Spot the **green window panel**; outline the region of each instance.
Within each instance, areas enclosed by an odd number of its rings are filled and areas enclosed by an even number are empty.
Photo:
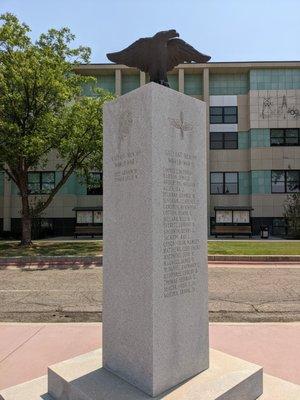
[[[80,178],[76,176],[76,194],[79,195],[86,195],[87,193],[87,185],[79,179]]]
[[[249,172],[239,172],[239,194],[243,195],[247,195],[251,194],[251,173]]]
[[[140,85],[140,76],[138,75],[122,75],[122,94],[124,94],[133,90],[139,87]]]
[[[19,195],[19,190],[17,186],[14,182],[11,182],[11,194],[14,195]]]
[[[285,90],[296,89],[300,89],[300,68],[292,68],[294,69],[286,68],[282,69],[255,69],[250,71],[250,90],[280,90],[287,89]]]
[[[210,95],[238,95],[247,94],[249,90],[249,81],[248,74],[210,74],[209,87]]]
[[[243,132],[238,132],[238,149],[249,149],[250,147],[250,133],[247,131],[241,131]]]
[[[63,195],[72,194],[76,194],[76,175],[74,174],[72,174],[68,179],[67,181],[59,191],[59,193],[57,194]],[[61,171],[57,171],[56,174],[56,182],[59,182],[62,177],[62,173]]]
[[[259,170],[255,171],[251,171],[251,178],[252,194],[270,194],[271,192],[271,171],[267,170]]]
[[[106,90],[114,94],[115,92],[115,75],[102,75],[96,77],[96,82],[94,83],[87,83],[83,85],[83,95],[89,97],[96,96],[95,92],[92,90],[95,88],[101,88]]]
[[[97,87],[104,89],[114,94],[115,92],[115,75],[103,75],[97,77]]]
[[[172,74],[168,74],[168,76],[167,74],[168,80],[170,87],[171,88],[178,91],[179,89],[178,79],[178,75],[176,74],[177,75]]]
[[[188,95],[202,95],[203,93],[203,76],[199,74],[185,74],[184,77],[184,93]]]
[[[268,129],[252,129],[250,130],[251,144],[251,148],[257,148],[266,147],[270,147],[270,130]]]
[[[89,85],[88,83],[84,83],[82,86],[82,92],[83,96],[85,96],[89,97],[93,96],[92,86],[89,82]]]
[[[87,191],[87,187],[80,179],[76,174],[77,173],[73,173],[69,178],[67,181],[60,190],[59,193],[61,195],[86,195]],[[61,179],[62,175],[62,171],[57,171],[56,174],[56,180],[57,182]]]
[[[72,173],[73,179],[73,185],[74,190],[72,194],[79,195],[86,195],[87,193],[87,186],[82,180],[75,172],[73,175]]]
[[[0,172],[0,195],[3,195],[4,193],[4,172]]]

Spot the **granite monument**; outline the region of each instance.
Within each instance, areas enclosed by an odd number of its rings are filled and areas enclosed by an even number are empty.
[[[209,367],[208,348],[207,237],[206,218],[206,182],[205,103],[159,85],[151,83],[106,105],[104,109],[104,243],[103,362],[103,366],[152,396],[156,396]]]

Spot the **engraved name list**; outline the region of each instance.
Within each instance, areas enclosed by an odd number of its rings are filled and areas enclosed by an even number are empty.
[[[197,262],[200,246],[200,240],[197,236],[196,224],[198,219],[197,216],[197,210],[200,205],[196,195],[196,188],[194,176],[194,163],[196,159],[195,155],[183,152],[165,151],[166,163],[163,169],[163,208],[162,212],[163,222],[163,240],[162,244],[163,264],[164,288],[163,296],[166,298],[192,293],[195,291],[199,269],[199,262]]]

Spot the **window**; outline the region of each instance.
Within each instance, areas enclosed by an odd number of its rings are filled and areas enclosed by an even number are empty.
[[[299,146],[300,144],[300,129],[292,128],[288,128],[290,129],[271,129],[270,132],[270,142],[271,146]]]
[[[238,122],[238,118],[237,113],[238,115],[238,110],[236,106],[228,106],[224,107],[210,107],[210,124],[235,124]]]
[[[102,195],[103,193],[103,183],[102,172],[92,172],[91,175],[91,181],[87,189],[87,195]]]
[[[212,172],[210,175],[210,188],[211,194],[238,194],[238,172]]]
[[[237,149],[238,147],[238,133],[236,132],[211,132],[210,135],[210,149]]]
[[[43,172],[28,172],[28,189],[30,194],[47,194],[51,192],[54,188],[55,186],[55,172],[47,172],[41,171]]]
[[[272,187],[272,193],[288,193],[299,192],[300,190],[300,170],[275,170],[277,171],[272,171],[272,179],[271,177],[272,183],[271,182]]]

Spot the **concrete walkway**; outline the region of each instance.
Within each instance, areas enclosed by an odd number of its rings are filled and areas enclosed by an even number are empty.
[[[38,377],[46,374],[48,365],[91,351],[100,347],[102,343],[102,327],[100,323],[49,324],[32,324],[2,323],[0,327],[0,390]],[[213,323],[210,327],[210,347],[258,364],[264,366],[264,372],[300,385],[300,366],[299,362],[300,356],[300,323],[223,324]]]

